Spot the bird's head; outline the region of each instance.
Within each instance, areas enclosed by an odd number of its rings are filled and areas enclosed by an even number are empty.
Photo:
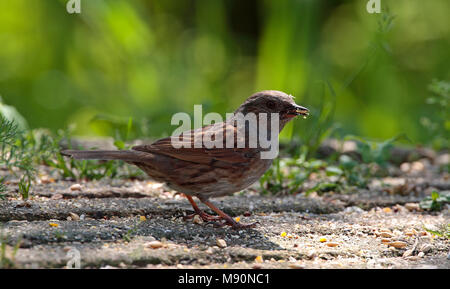
[[[267,90],[265,91],[257,92],[251,96],[237,109],[235,113],[242,113],[245,115],[249,113],[254,113],[257,115],[260,113],[266,113],[269,115],[272,113],[278,113],[280,118],[280,123],[286,123],[291,120],[297,116],[301,115],[305,117],[309,115],[309,110],[306,108],[296,104],[293,99],[293,96],[287,94],[283,92],[274,90]]]

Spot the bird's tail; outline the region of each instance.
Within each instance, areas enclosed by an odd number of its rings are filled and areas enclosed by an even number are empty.
[[[60,152],[62,155],[69,156],[75,159],[83,159],[112,160],[122,160],[128,162],[140,162],[144,160],[142,159],[148,158],[151,154],[130,150],[90,150],[86,151],[80,150],[65,150]]]

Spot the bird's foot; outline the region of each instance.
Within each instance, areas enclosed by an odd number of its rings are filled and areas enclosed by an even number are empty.
[[[183,217],[184,220],[188,220],[192,219],[197,215],[205,222],[213,222],[218,221],[222,219],[220,216],[211,215],[201,210],[199,210],[192,214],[187,215]]]

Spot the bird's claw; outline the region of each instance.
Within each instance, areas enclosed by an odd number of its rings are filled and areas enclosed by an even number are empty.
[[[184,220],[188,220],[192,219],[197,215],[205,222],[218,221],[222,219],[220,216],[217,216],[211,215],[203,211],[198,211],[200,212],[197,212],[184,216],[183,217]]]

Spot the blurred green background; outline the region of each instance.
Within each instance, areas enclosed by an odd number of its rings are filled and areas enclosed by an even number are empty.
[[[436,107],[426,101],[432,94],[433,79],[444,81],[450,80],[450,0],[381,0],[383,14],[368,14],[365,0],[349,1],[301,0],[294,1],[180,0],[149,1],[99,0],[81,0],[81,14],[67,14],[65,0],[0,0],[0,94],[5,104],[15,107],[32,128],[46,127],[55,130],[76,124],[74,134],[112,136],[116,125],[127,124],[129,117],[133,117],[133,137],[170,135],[175,128],[169,124],[172,114],[181,111],[193,113],[193,104],[204,104],[204,112],[231,112],[253,92],[266,89],[281,90],[296,96],[296,102],[311,109],[312,118],[295,120],[283,133],[284,138],[294,137],[304,141],[328,131],[341,136],[351,134],[373,139],[385,139],[403,133],[414,143],[427,144],[435,133],[429,125],[440,117]]]

